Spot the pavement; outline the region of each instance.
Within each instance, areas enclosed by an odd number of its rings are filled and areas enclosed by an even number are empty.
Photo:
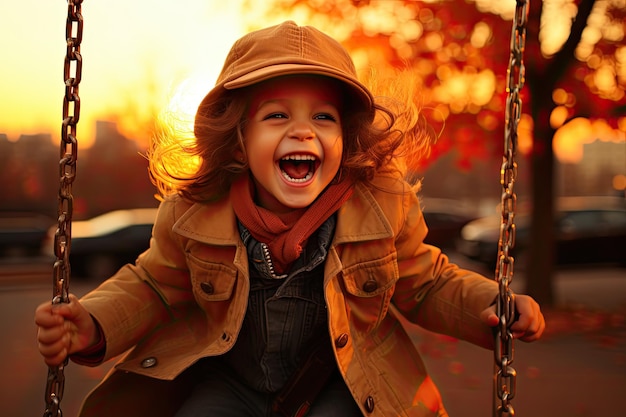
[[[515,342],[515,353],[513,365],[517,372],[515,394],[511,402],[517,416],[536,417],[592,417],[625,415],[622,401],[626,388],[626,268],[578,268],[558,272],[555,278],[556,308],[544,311],[547,321],[547,330],[543,339],[534,343]],[[0,266],[0,331],[3,336],[0,343],[0,417],[24,417],[43,414],[47,370],[36,349],[34,325],[32,319],[34,308],[41,302],[50,298],[51,286],[47,268],[33,272],[22,271],[20,281],[15,280],[15,271],[8,271]],[[492,352],[457,340],[427,332],[411,325],[410,331],[441,394],[451,417],[483,417],[493,415],[493,386],[494,356]],[[65,371],[66,382],[61,407],[65,417],[75,417],[82,398],[104,375],[111,366],[110,362],[98,368],[88,368],[70,364]],[[95,285],[87,281],[73,280],[71,290],[80,296]],[[524,273],[516,273],[511,286],[516,292],[524,288]]]
[[[515,341],[513,366],[517,372],[515,394],[511,401],[516,416],[539,417],[579,417],[624,416],[623,397],[626,392],[626,268],[577,268],[557,272],[555,279],[556,304],[554,308],[543,310],[546,321],[546,332],[540,341],[529,343]],[[494,358],[493,352],[456,340],[413,328],[412,333],[433,379],[440,389],[445,405],[451,417],[478,417],[493,416],[494,400],[493,392]],[[523,273],[518,273],[511,286],[517,292],[523,292],[524,284]]]

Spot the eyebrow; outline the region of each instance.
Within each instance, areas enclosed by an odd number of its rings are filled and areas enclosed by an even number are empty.
[[[256,107],[252,107],[253,102],[251,102],[249,107],[248,116],[250,117],[257,113],[263,106],[270,104],[277,103],[281,103],[290,100],[286,97],[284,98],[270,98],[260,101]],[[316,99],[318,102],[331,106],[339,112],[341,111],[341,103],[335,103],[329,100]]]

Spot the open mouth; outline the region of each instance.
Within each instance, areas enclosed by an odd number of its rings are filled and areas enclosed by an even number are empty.
[[[279,164],[280,169],[283,176],[287,181],[295,183],[302,183],[310,180],[313,176],[319,164],[316,157],[312,155],[299,155],[295,154],[293,155],[288,155],[280,159]]]

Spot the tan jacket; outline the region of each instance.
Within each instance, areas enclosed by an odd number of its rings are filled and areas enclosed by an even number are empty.
[[[452,265],[439,249],[422,243],[427,231],[416,195],[404,183],[380,177],[372,189],[358,184],[352,196],[339,211],[335,235],[325,264],[324,284],[329,320],[328,325],[339,369],[364,415],[373,417],[422,416],[446,416],[439,393],[427,373],[416,349],[397,317],[398,311],[412,322],[434,331],[447,334],[489,348],[493,345],[492,331],[479,321],[479,314],[495,300],[497,288],[496,282]],[[87,398],[81,416],[171,416],[188,389],[189,367],[202,357],[223,354],[235,344],[246,311],[249,283],[247,252],[239,237],[233,210],[228,199],[211,204],[188,204],[177,197],[162,202],[153,232],[150,249],[141,255],[135,265],[128,265],[81,301],[102,326],[107,342],[106,360],[123,353],[130,348],[107,377]]]

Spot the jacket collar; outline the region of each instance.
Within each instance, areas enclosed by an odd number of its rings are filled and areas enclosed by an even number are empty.
[[[173,231],[182,236],[208,244],[220,246],[227,246],[236,245],[240,240],[233,208],[228,198],[224,198],[216,202],[207,204],[195,203],[186,211],[182,215],[173,225]]]
[[[361,184],[357,184],[351,197],[338,211],[337,223],[334,241],[337,244],[386,238],[393,237],[392,228],[380,206],[371,192]],[[240,240],[235,214],[230,199],[226,198],[217,202],[208,204],[193,204],[174,224],[173,231],[182,236],[208,244],[222,246],[236,245]]]
[[[360,183],[355,186],[353,194],[349,200],[338,210],[338,220],[335,234],[334,243],[338,244],[361,241],[389,238],[393,236],[393,230],[387,218],[382,209],[369,189]]]

